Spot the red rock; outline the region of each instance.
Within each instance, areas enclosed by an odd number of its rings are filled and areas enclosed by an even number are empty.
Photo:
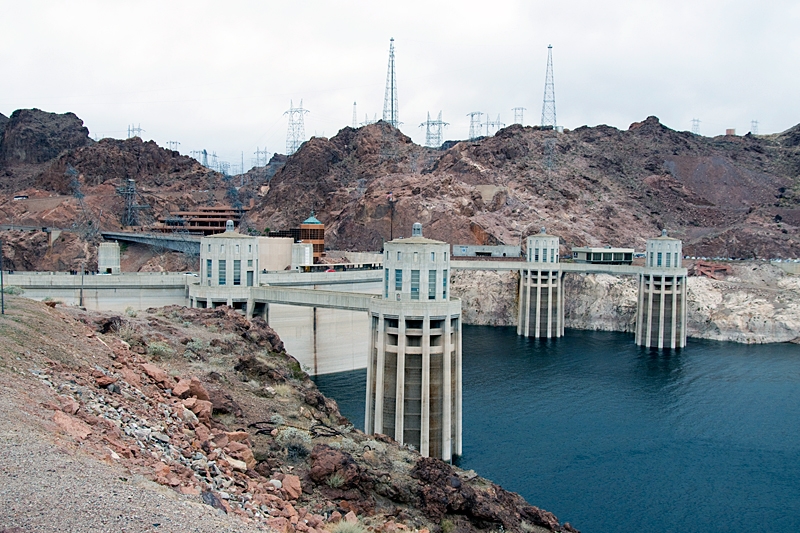
[[[198,399],[194,398],[187,398],[182,401],[182,405],[187,408],[191,410],[195,405]]]
[[[137,374],[132,370],[126,367],[124,367],[119,370],[119,372],[124,380],[125,381],[132,386],[137,388],[141,388],[141,380],[138,374]]]
[[[199,489],[193,486],[185,486],[183,485],[178,488],[178,490],[181,494],[188,495],[198,496],[200,493]]]
[[[107,387],[109,385],[117,382],[117,378],[109,376],[104,375],[99,377],[95,377],[95,381],[98,387],[103,388]]]
[[[353,459],[348,453],[337,450],[325,444],[317,444],[313,449],[310,457],[311,463],[311,468],[308,474],[312,480],[317,483],[324,483],[333,473],[337,473],[342,476],[343,480],[342,487],[344,490],[349,485],[357,481],[360,476],[360,469]]]
[[[164,370],[150,363],[145,363],[141,365],[142,370],[155,382],[163,388],[170,388],[174,382]]]
[[[349,511],[344,517],[344,520],[349,523],[354,524],[358,523],[358,519],[356,515],[353,511]]]
[[[190,384],[190,380],[185,379],[181,379],[178,383],[173,386],[172,391],[173,395],[181,398],[185,398],[189,397]]]
[[[189,385],[189,395],[197,397],[199,400],[210,401],[210,398],[208,393],[200,381],[195,377],[191,377]]]
[[[286,474],[282,481],[284,490],[289,498],[294,499],[299,498],[302,493],[302,489],[300,479],[297,475]]]
[[[198,400],[195,401],[193,406],[188,408],[196,415],[200,421],[205,422],[210,422],[212,411],[212,405],[210,401]]]
[[[80,406],[74,399],[66,397],[59,397],[60,409],[64,412],[68,414],[73,415],[79,410]]]
[[[198,439],[202,442],[204,442],[208,440],[210,436],[210,430],[204,424],[200,424],[195,427],[195,434]]]
[[[282,517],[274,517],[267,520],[267,525],[272,529],[278,533],[290,533],[291,529],[290,526],[290,522],[286,518]]]
[[[330,516],[328,519],[328,522],[333,523],[339,522],[342,518],[342,516],[338,511],[334,511]]]
[[[231,442],[242,442],[248,440],[250,436],[248,432],[244,431],[237,431],[235,432],[226,432],[226,435]]]
[[[84,440],[92,433],[92,429],[88,424],[61,411],[55,411],[53,421],[66,433],[79,440]]]

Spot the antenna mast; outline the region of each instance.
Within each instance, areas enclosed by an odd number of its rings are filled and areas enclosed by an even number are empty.
[[[548,52],[546,76],[542,112],[541,125],[543,129],[556,129],[557,125],[553,71],[552,52],[552,45],[548,45]]]
[[[398,117],[398,106],[397,85],[395,71],[394,40],[392,37],[390,43],[389,58],[385,94],[385,98],[383,114],[383,119],[397,129],[400,124]]]

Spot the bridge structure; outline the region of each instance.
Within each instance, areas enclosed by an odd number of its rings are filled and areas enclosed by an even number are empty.
[[[122,242],[144,244],[158,248],[162,248],[197,256],[200,252],[200,240],[202,236],[178,232],[163,234],[140,232],[116,232],[102,231],[101,235],[104,239]]]

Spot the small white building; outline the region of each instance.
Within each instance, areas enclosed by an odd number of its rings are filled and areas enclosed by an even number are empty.
[[[208,286],[253,286],[257,284],[257,274],[259,266],[258,237],[242,235],[234,231],[233,222],[228,220],[225,232],[201,238],[200,263],[200,275],[201,283]]]
[[[121,253],[119,244],[116,242],[104,242],[99,244],[98,251],[98,272],[105,274],[120,274],[121,272],[120,259]]]

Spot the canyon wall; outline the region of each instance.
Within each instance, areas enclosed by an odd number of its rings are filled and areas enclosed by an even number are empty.
[[[733,273],[724,280],[714,280],[703,277],[688,277],[688,336],[697,338],[746,343],[800,342],[800,277],[788,274],[777,267],[764,262],[748,262],[733,265]],[[565,279],[565,324],[567,328],[615,331],[634,333],[636,324],[637,282],[636,277],[599,274],[566,274]],[[463,323],[479,325],[516,325],[518,304],[518,272],[479,271],[475,272],[455,272],[451,278],[453,296],[462,298]]]

